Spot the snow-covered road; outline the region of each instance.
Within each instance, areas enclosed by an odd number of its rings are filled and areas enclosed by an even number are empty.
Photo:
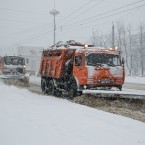
[[[64,99],[60,99],[50,96],[43,96],[32,93],[25,89],[20,89],[13,86],[7,86],[0,82],[0,141],[0,145],[97,145],[95,144],[104,145],[145,145],[145,123],[140,122],[135,120],[105,112],[95,109],[73,103],[70,102]]]

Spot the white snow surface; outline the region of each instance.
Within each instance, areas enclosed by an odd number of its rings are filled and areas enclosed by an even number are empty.
[[[61,99],[50,96],[44,96],[36,94],[30,92],[26,89],[21,89],[14,86],[7,86],[0,82],[0,141],[0,145],[98,145],[145,145],[145,123],[117,115],[105,112],[95,109],[73,103],[70,102],[64,99]]]
[[[132,83],[145,84],[145,77],[131,76],[126,76],[125,81],[125,82]]]

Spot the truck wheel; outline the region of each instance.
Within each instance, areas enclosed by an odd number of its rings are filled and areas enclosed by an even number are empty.
[[[49,82],[48,87],[48,92],[46,92],[50,95],[55,95],[55,88],[52,78]]]
[[[81,96],[82,95],[82,91],[77,91],[76,95],[77,93],[77,96]]]
[[[73,89],[70,89],[68,92],[68,98],[72,100],[75,96],[76,98],[77,92],[77,91]]]
[[[71,82],[70,87],[68,93],[69,100],[70,99],[72,99],[77,96],[77,84],[74,78],[71,80]]]
[[[121,92],[122,90],[122,86],[121,84],[118,88]]]
[[[47,88],[45,79],[41,79],[41,85],[42,93],[46,94],[47,92]]]
[[[55,96],[58,97],[62,97],[62,92],[57,89],[56,89],[54,93]]]

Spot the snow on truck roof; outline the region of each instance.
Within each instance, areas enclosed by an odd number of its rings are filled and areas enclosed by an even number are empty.
[[[73,40],[71,40],[64,42],[60,41],[54,45],[49,48],[50,49],[68,49],[68,48],[72,49],[76,49],[83,48],[85,44],[80,43]],[[88,45],[92,47],[94,45]]]
[[[120,52],[115,48],[117,47],[113,48],[97,47],[92,46],[94,45],[87,45],[87,47],[85,47],[85,44],[82,44],[78,42],[75,42],[74,40],[70,40],[64,43],[61,41],[59,41],[59,42],[48,49],[45,51],[50,50],[61,50],[68,49],[72,49],[76,50],[77,53],[83,53],[81,52],[90,53],[108,53],[113,54],[117,54]]]
[[[81,46],[70,46],[64,47],[66,46],[60,46],[62,47],[58,47],[51,49],[53,48],[47,50],[57,50],[70,49],[74,49],[77,51],[75,52],[80,52],[80,53],[85,51],[86,52],[107,52],[110,53],[108,52],[112,53],[116,53],[120,51],[113,49],[115,50],[110,50],[110,48],[98,47],[91,47],[85,48]]]

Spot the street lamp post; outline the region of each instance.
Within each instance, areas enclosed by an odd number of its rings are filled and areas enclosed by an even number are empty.
[[[114,45],[114,23],[112,21],[112,48],[116,47]]]
[[[54,9],[51,11],[50,10],[50,14],[54,16],[54,46],[55,44],[55,33],[56,29],[55,16],[59,14],[59,11],[58,11]]]

